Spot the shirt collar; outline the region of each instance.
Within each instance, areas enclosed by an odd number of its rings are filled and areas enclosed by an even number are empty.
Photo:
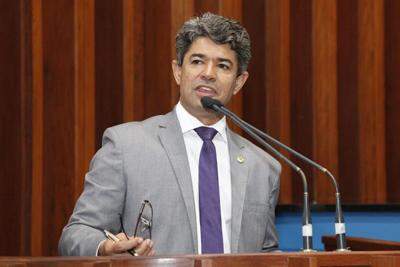
[[[179,101],[175,108],[176,114],[182,130],[183,135],[184,134],[196,128],[204,126],[207,127],[211,127],[215,129],[220,134],[224,141],[227,141],[226,126],[226,117],[221,118],[218,122],[212,125],[205,125],[195,117],[188,112],[182,105]]]

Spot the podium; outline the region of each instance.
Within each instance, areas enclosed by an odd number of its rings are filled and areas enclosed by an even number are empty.
[[[178,267],[243,267],[247,266],[254,267],[258,266],[269,267],[317,267],[321,266],[328,267],[345,267],[349,266],[378,267],[391,267],[400,266],[400,251],[372,251],[370,252],[351,252],[339,253],[335,252],[295,253],[273,253],[210,255],[194,255],[146,257],[119,256],[111,257],[0,257],[0,267],[48,267],[46,266],[57,267],[128,267],[132,266],[145,267],[177,266]]]
[[[385,251],[400,250],[400,242],[389,241],[385,240],[372,239],[357,237],[346,237],[347,244],[351,249],[353,251]],[[334,251],[336,248],[336,236],[322,236],[322,242],[326,251]]]

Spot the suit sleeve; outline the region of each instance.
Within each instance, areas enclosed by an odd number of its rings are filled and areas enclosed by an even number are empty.
[[[115,233],[120,231],[120,227],[119,214],[122,213],[126,191],[126,182],[123,176],[123,162],[122,149],[118,144],[118,136],[114,130],[111,128],[106,130],[103,136],[103,143],[102,147],[96,154],[91,162],[89,172],[85,175],[84,189],[76,204],[72,215],[68,223],[64,228],[59,243],[59,254],[63,256],[95,256],[97,252],[98,246],[105,237],[102,231],[104,228]]]
[[[267,225],[265,237],[262,249],[263,252],[269,252],[278,250],[278,235],[276,230],[275,221],[275,210],[278,200],[279,195],[280,181],[279,177],[281,169],[279,164],[278,166],[271,168],[270,180],[272,185],[270,194],[269,203],[268,202],[269,208],[267,218]]]

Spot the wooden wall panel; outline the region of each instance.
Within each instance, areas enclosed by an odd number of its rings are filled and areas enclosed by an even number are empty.
[[[249,68],[250,78],[242,92],[235,97],[230,107],[248,121],[329,168],[339,179],[345,203],[392,203],[400,201],[398,132],[400,51],[398,1],[344,0],[321,1],[317,0],[293,1],[193,0],[148,1],[115,0],[22,0],[14,1],[0,0],[0,145],[3,152],[0,158],[0,194],[2,213],[0,224],[4,234],[0,242],[0,255],[56,255],[58,238],[82,189],[84,176],[91,158],[100,145],[103,132],[107,127],[127,121],[138,120],[170,111],[179,98],[179,91],[173,79],[170,64],[175,55],[175,36],[182,23],[191,16],[209,11],[235,18],[243,23],[251,35],[253,58]],[[327,204],[333,201],[332,186],[328,180],[300,162],[306,172],[315,203]],[[301,203],[301,180],[285,166],[281,178],[281,204]]]
[[[385,103],[384,76],[384,10],[383,1],[379,0],[373,1],[360,0],[358,9],[359,37],[358,52],[359,56],[358,65],[358,84],[359,88],[357,98],[358,102],[359,136],[359,149],[358,153],[360,159],[359,166],[361,198],[361,202],[366,203],[384,203],[386,200],[386,179],[385,156],[385,116],[384,107]]]
[[[214,12],[214,13],[218,12],[220,1],[212,0],[195,0],[194,4],[195,6],[195,13],[196,15],[200,15],[207,12]]]
[[[84,176],[87,171],[91,159],[95,152],[95,122],[94,118],[95,112],[95,89],[94,28],[94,0],[76,0],[74,3],[74,68],[74,97],[75,127],[74,140],[75,144],[74,148],[75,168],[75,198],[77,199],[83,188]]]
[[[96,141],[96,148],[100,148],[102,135],[105,129],[112,126],[123,122],[123,95],[124,89],[123,56],[123,0],[112,1],[104,0],[95,1],[95,82],[96,86],[95,93],[96,99],[95,103]]]
[[[42,14],[43,18],[43,64],[44,71],[43,94],[43,119],[44,161],[43,174],[44,178],[42,191],[43,205],[42,221],[43,229],[43,237],[61,233],[62,225],[66,223],[66,219],[72,210],[74,198],[75,182],[74,167],[75,169],[74,152],[75,116],[74,85],[75,76],[74,69],[74,3],[68,0],[61,1],[43,0]],[[42,250],[53,255],[57,255],[57,239],[42,239]]]
[[[400,143],[398,140],[398,136],[400,132],[400,122],[399,118],[400,110],[400,78],[400,36],[397,31],[400,27],[400,1],[392,0],[386,0],[385,3],[385,81],[386,93],[385,97],[386,107],[386,154],[387,190],[386,188],[388,202],[396,203],[400,202]]]
[[[135,13],[137,11],[136,5],[143,5],[141,1],[130,1],[124,0],[122,3],[122,30],[123,42],[122,46],[123,60],[123,106],[123,121],[134,121],[134,100],[137,99],[135,92],[135,73],[135,59],[134,54],[135,48],[142,52],[142,47],[136,45],[135,40],[135,30],[140,30],[143,26],[142,20],[137,20],[137,17]],[[138,91],[143,92],[143,89]],[[135,26],[140,28],[135,28]],[[135,18],[136,20],[134,24]]]
[[[27,30],[27,34],[32,41],[32,78],[32,127],[32,154],[32,168],[31,209],[30,215],[31,217],[31,232],[30,243],[25,245],[30,245],[30,252],[26,255],[38,256],[43,254],[42,248],[43,232],[43,199],[42,195],[44,158],[43,151],[43,104],[44,100],[43,95],[43,56],[42,21],[42,0],[31,2],[31,6],[27,5],[26,9],[31,13],[31,31]]]
[[[244,112],[243,117],[245,120],[250,122],[258,128],[262,129],[265,127],[266,119],[259,107],[261,106],[265,106],[265,97],[266,97],[264,80],[265,66],[265,55],[266,51],[265,46],[266,44],[264,36],[265,28],[264,22],[266,17],[264,9],[265,9],[265,0],[256,0],[251,3],[247,1],[243,1],[243,24],[251,37],[252,58],[248,70],[250,75],[242,90],[243,100],[243,109],[247,112]],[[252,14],[252,18],[250,20],[250,14]]]
[[[143,102],[144,92],[143,81],[143,73],[141,70],[143,67],[143,7],[143,1],[134,1],[124,0],[122,9],[123,15],[123,23],[122,27],[123,31],[123,88],[124,92],[123,103],[123,121],[130,121],[143,119],[143,115],[144,111],[142,105],[139,104]]]
[[[57,249],[58,237],[72,210],[75,201],[82,189],[83,176],[87,169],[88,161],[94,153],[94,128],[93,117],[94,111],[93,88],[93,49],[90,34],[87,30],[89,9],[91,1],[63,2],[21,1],[20,10],[21,26],[21,76],[21,120],[21,150],[19,162],[23,171],[20,197],[24,200],[23,206],[18,210],[22,217],[19,224],[21,236],[19,247],[21,255],[56,255]],[[64,52],[62,57],[58,55],[60,49]],[[59,15],[62,12],[65,17]]]
[[[19,1],[0,1],[0,57],[2,62],[0,66],[0,144],[3,152],[0,156],[1,167],[0,170],[1,183],[0,192],[0,207],[2,211],[1,216],[0,225],[1,229],[7,229],[4,233],[3,239],[8,240],[8,242],[0,242],[0,251],[3,254],[16,255],[20,252],[20,243],[23,239],[20,228],[19,222],[23,220],[21,212],[24,200],[20,193],[21,187],[23,183],[23,168],[21,159],[24,138],[21,130],[23,125],[22,102],[23,104],[20,78],[22,73],[21,72],[21,28],[20,14],[21,4]],[[13,208],[7,208],[11,203]]]
[[[33,134],[32,106],[33,102],[32,86],[34,82],[32,78],[33,74],[33,41],[31,37],[33,32],[32,29],[32,21],[33,15],[31,11],[33,5],[29,2],[20,2],[20,39],[21,59],[20,63],[21,69],[20,76],[21,112],[21,123],[20,127],[21,135],[21,151],[20,155],[21,177],[22,178],[20,191],[21,205],[19,212],[22,222],[26,222],[30,221],[32,208],[30,201],[30,197],[32,193],[33,175],[32,176],[33,158],[32,152],[33,144],[32,140]],[[19,254],[30,254],[31,226],[27,223],[20,223],[19,226],[20,227]]]
[[[170,18],[171,14],[171,6],[169,1],[157,0],[155,1],[145,1],[145,14],[144,18],[145,22],[145,46],[146,48],[144,52],[145,62],[144,70],[145,86],[145,100],[144,100],[146,116],[150,116],[169,112],[171,109],[171,80],[172,76],[171,67],[171,51],[170,32],[171,22]]]
[[[291,145],[290,135],[291,131],[290,118],[291,107],[290,102],[290,17],[290,1],[276,1],[270,0],[266,1],[265,12],[265,35],[265,51],[265,55],[261,54],[260,60],[266,61],[266,66],[263,73],[258,73],[262,88],[265,92],[264,95],[259,93],[255,93],[254,98],[260,97],[265,99],[266,103],[266,107],[264,111],[264,115],[259,114],[261,105],[256,105],[254,108],[259,117],[265,117],[266,121],[265,123],[267,132],[278,139],[286,145]],[[293,203],[293,187],[300,184],[294,185],[292,181],[291,170],[288,165],[282,163],[281,188],[280,203]],[[290,155],[282,150],[279,150],[286,156],[290,159]],[[256,53],[254,57],[258,58],[260,54]],[[298,176],[293,179],[298,179]]]
[[[337,30],[337,4],[336,0],[326,1],[313,0],[312,5],[312,96],[313,120],[313,158],[318,159],[319,163],[324,166],[328,166],[334,176],[338,177],[338,147],[337,100],[337,40],[336,36]],[[324,203],[334,203],[335,199],[335,191],[330,179],[319,171],[314,169],[314,179],[313,183],[314,201]]]
[[[357,116],[358,112],[357,91],[358,93],[358,76],[357,72],[358,68],[358,50],[357,48],[359,40],[358,27],[358,1],[338,0],[337,6],[338,28],[337,36],[338,58],[338,117],[339,150],[338,154],[339,160],[339,175],[341,189],[344,202],[351,203],[356,203],[360,196],[359,191],[354,189],[359,188],[359,157],[358,153],[359,149],[358,136],[359,129]]]
[[[290,99],[291,107],[290,111],[291,135],[291,144],[293,148],[309,157],[312,157],[313,149],[313,122],[312,118],[313,112],[312,89],[312,37],[312,5],[310,0],[298,1],[291,2],[290,9],[290,14],[291,18],[290,25],[290,56],[291,60],[290,65]],[[293,177],[293,193],[294,201],[298,203],[302,203],[302,187],[300,177]],[[312,168],[293,158],[295,163],[300,165],[306,174],[309,185],[313,184]],[[313,197],[313,193],[311,190],[311,197]]]

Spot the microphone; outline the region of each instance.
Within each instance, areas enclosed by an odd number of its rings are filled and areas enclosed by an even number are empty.
[[[202,106],[207,109],[211,109],[215,111],[220,112],[214,107],[216,107],[220,108],[224,106],[223,105],[219,100],[214,99],[210,97],[204,96],[206,97],[202,97],[201,100]]]
[[[209,97],[203,97],[201,100],[202,106],[207,109],[210,109],[227,116],[242,129],[262,145],[281,159],[286,163],[299,174],[302,180],[303,184],[303,210],[302,225],[303,247],[303,252],[313,252],[312,235],[312,227],[309,202],[308,184],[304,172],[296,165],[273,147],[262,139],[259,135],[255,134],[241,119],[232,113],[225,110],[227,110],[220,101],[213,99]]]
[[[248,123],[244,121],[235,114],[223,106],[222,103],[217,100],[213,99],[209,97],[203,97],[201,100],[203,107],[211,109],[217,112],[227,116],[234,121],[233,117],[234,118],[242,123],[246,127],[247,127],[258,135],[261,136],[276,145],[286,150],[307,163],[316,168],[323,173],[328,176],[332,183],[336,191],[335,196],[336,201],[335,226],[335,231],[337,243],[337,251],[346,251],[350,250],[346,247],[345,226],[341,203],[341,198],[338,184],[335,178],[329,170],[291,148],[282,143],[265,133]]]

